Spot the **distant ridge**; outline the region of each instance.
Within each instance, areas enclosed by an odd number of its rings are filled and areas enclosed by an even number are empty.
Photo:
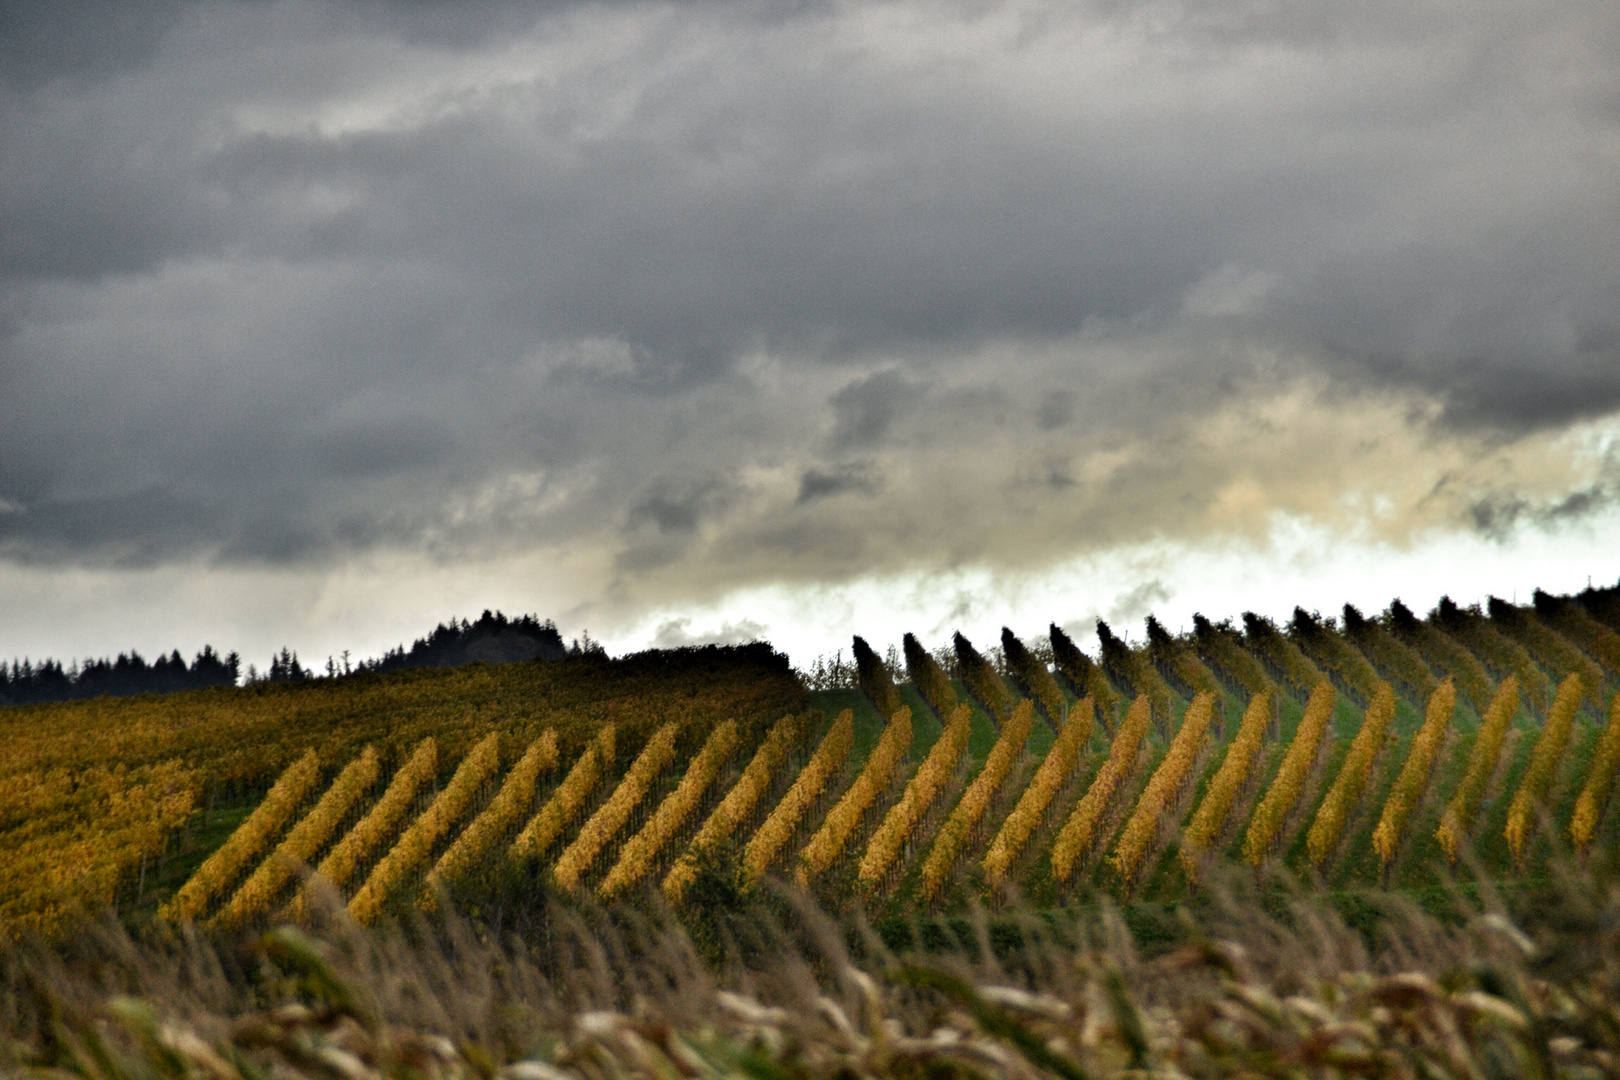
[[[324,672],[302,666],[296,652],[283,648],[263,671],[247,665],[247,682],[278,682],[425,667],[445,668],[479,661],[496,664],[601,652],[602,648],[587,635],[566,645],[554,621],[529,615],[512,618],[486,609],[476,621],[450,619],[407,648],[400,646],[351,667],[330,658]],[[178,651],[149,663],[135,650],[114,659],[78,662],[14,660],[9,666],[0,662],[0,706],[172,692],[238,684],[243,674],[241,658],[235,651],[223,657],[207,645],[188,666]]]

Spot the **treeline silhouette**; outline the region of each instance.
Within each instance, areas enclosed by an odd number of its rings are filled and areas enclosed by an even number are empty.
[[[95,659],[66,664],[49,659],[36,664],[26,660],[0,664],[0,704],[22,704],[110,696],[126,696],[144,693],[163,693],[237,684],[241,671],[240,657],[234,651],[223,658],[209,645],[194,657],[189,667],[178,650],[149,663],[136,651],[118,655],[117,660]]]
[[[359,670],[381,672],[414,667],[450,667],[476,661],[499,663],[535,659],[557,659],[570,654],[602,650],[587,634],[569,648],[552,620],[539,621],[533,614],[510,619],[498,612],[493,613],[486,609],[475,622],[453,620],[439,625],[425,638],[417,639],[408,651],[401,647],[390,650],[377,660],[362,662]]]
[[[346,656],[328,659],[324,670],[304,666],[293,651],[283,647],[262,671],[248,664],[245,682],[278,682],[383,672],[420,667],[451,667],[475,661],[502,663],[604,652],[588,633],[566,645],[554,621],[529,615],[513,618],[486,609],[476,621],[450,619],[407,648],[399,646],[378,657],[351,664]],[[136,650],[108,659],[77,662],[14,660],[9,666],[0,662],[0,706],[111,696],[115,697],[236,685],[244,679],[242,660],[235,651],[222,658],[212,646],[205,646],[188,667],[178,650],[149,663]]]

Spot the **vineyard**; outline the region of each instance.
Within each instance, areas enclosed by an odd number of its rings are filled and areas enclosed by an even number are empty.
[[[1620,812],[1610,807],[1620,752],[1620,590],[1591,590],[1570,598],[1537,593],[1533,606],[1440,607],[1421,618],[1398,603],[1374,617],[1348,607],[1333,620],[1299,610],[1285,626],[1251,615],[1173,635],[1152,618],[1138,643],[1099,623],[1097,656],[1088,655],[1059,627],[1028,643],[1008,632],[982,651],[962,635],[932,654],[911,637],[884,659],[857,637],[847,685],[809,691],[769,649],[716,650],[678,664],[653,655],[405,673],[343,682],[20,709],[6,712],[0,819],[8,844],[4,924],[49,928],[94,903],[129,902],[131,876],[182,838],[234,784],[244,811],[179,882],[152,887],[156,919],[235,927],[305,913],[312,888],[331,888],[361,924],[410,911],[546,893],[665,905],[792,881],[831,907],[859,903],[875,914],[956,910],[972,900],[1062,907],[1097,893],[1170,901],[1194,889],[1215,865],[1286,869],[1324,889],[1432,887],[1464,860],[1502,881],[1544,877],[1553,858],[1620,846]]]
[[[659,727],[674,724],[683,761],[723,721],[735,719],[739,738],[754,744],[777,719],[807,708],[805,689],[784,658],[762,645],[642,654],[613,660],[591,655],[541,662],[435,669],[0,709],[0,940],[32,931],[53,934],[112,907],[124,917],[174,916],[233,924],[287,909],[302,868],[311,865],[349,894],[361,889],[406,831],[425,840],[418,823],[476,747],[497,739],[465,776],[463,806],[443,800],[427,854],[401,871],[412,885],[437,867],[453,876],[497,841],[510,842],[503,813],[527,822],[535,790],[523,790],[528,773],[548,796],[557,760],[571,764],[607,730],[617,730],[621,746],[640,747]]]

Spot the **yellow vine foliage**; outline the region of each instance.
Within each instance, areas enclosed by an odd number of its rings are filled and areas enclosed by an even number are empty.
[[[615,729],[611,722],[603,728],[583,752],[562,782],[516,837],[510,849],[510,856],[519,859],[540,857],[545,852],[586,804],[614,755]]]
[[[944,823],[922,867],[922,885],[925,898],[932,900],[942,889],[948,874],[973,828],[979,823],[1023,748],[1033,728],[1033,703],[1024,698],[1013,708],[987,758],[985,764]]]
[[[99,765],[83,768],[57,767],[13,775],[0,781],[0,812],[16,823],[0,843],[0,943],[30,934],[56,935],[72,924],[90,919],[114,903],[119,888],[146,858],[160,854],[170,833],[191,816],[201,775],[172,759],[155,765]]]
[[[683,855],[676,862],[664,879],[662,887],[666,897],[672,903],[679,903],[696,877],[703,854],[731,836],[752,813],[771,785],[772,778],[784,762],[801,726],[798,716],[784,716],[778,720],[755,753],[739,779],[705,821]]]
[[[1569,828],[1571,838],[1578,850],[1584,853],[1590,845],[1613,788],[1616,773],[1620,768],[1620,692],[1612,698],[1607,723],[1592,757],[1587,778],[1577,798]]]
[[[1395,702],[1391,684],[1381,681],[1376,684],[1359,729],[1351,744],[1335,779],[1317,811],[1307,835],[1308,856],[1314,866],[1321,869],[1338,844],[1349,816],[1360,802],[1394,716]]]
[[[554,869],[555,879],[560,888],[570,892],[577,889],[584,874],[600,853],[622,828],[663,770],[674,758],[678,724],[670,723],[660,728],[649,741],[605,803],[590,817],[574,840],[562,853]]]
[[[807,887],[811,878],[826,871],[841,854],[848,839],[858,827],[864,814],[888,786],[912,739],[911,709],[903,705],[893,715],[856,779],[831,810],[822,824],[801,852],[795,879],[800,887]]]
[[[665,797],[647,823],[625,843],[618,859],[598,889],[598,896],[609,898],[634,886],[651,873],[656,859],[675,834],[697,811],[702,798],[736,748],[739,739],[735,720],[728,720],[713,730],[699,752],[693,757],[675,790]]]
[[[987,881],[993,889],[1003,882],[1013,863],[1041,823],[1048,808],[1063,785],[1074,772],[1080,757],[1092,734],[1094,711],[1091,699],[1085,698],[1071,709],[1068,722],[1060,732],[1035,775],[993,840],[983,861]]]
[[[559,755],[556,729],[549,729],[532,743],[506,777],[499,791],[489,804],[456,838],[438,859],[428,877],[419,902],[429,911],[437,908],[437,885],[464,880],[500,840],[522,822],[532,802],[539,775],[556,767]]]
[[[1405,762],[1386,801],[1372,839],[1382,866],[1387,867],[1393,858],[1411,813],[1417,806],[1427,788],[1435,756],[1450,724],[1455,707],[1456,693],[1453,682],[1449,678],[1442,681],[1429,698],[1424,721],[1414,737]]]
[[[903,845],[948,782],[966,749],[971,730],[971,706],[964,704],[955,707],[944,730],[915,774],[908,783],[900,799],[889,811],[869,842],[857,872],[857,880],[865,889],[874,890],[879,886],[898,857]]]
[[[841,712],[791,787],[747,844],[743,856],[744,872],[751,881],[760,878],[792,836],[802,818],[843,766],[853,746],[854,732],[852,711],[847,709]]]
[[[1151,776],[1122,832],[1113,854],[1113,862],[1128,888],[1135,878],[1150,848],[1157,838],[1160,817],[1172,799],[1186,781],[1206,737],[1213,718],[1215,697],[1207,691],[1198,694],[1189,706],[1180,728],[1159,765]]]
[[[346,887],[360,864],[385,839],[392,836],[411,807],[419,788],[436,774],[437,764],[436,741],[430,736],[421,741],[406,764],[398,770],[382,797],[362,819],[354,825],[323,859],[315,872],[340,891]],[[300,918],[307,910],[309,897],[307,888],[301,891],[293,910]]]
[[[1530,764],[1511,803],[1504,832],[1514,859],[1521,860],[1533,827],[1533,816],[1545,799],[1569,741],[1577,709],[1584,691],[1579,674],[1569,674],[1560,685],[1542,731],[1535,744]]]
[[[309,750],[283,772],[258,807],[227,840],[159,911],[160,917],[175,921],[194,920],[203,914],[211,900],[232,882],[242,869],[249,865],[288,821],[319,779],[319,761],[313,750]]]
[[[1271,849],[1287,817],[1302,794],[1333,713],[1336,695],[1331,683],[1323,679],[1311,691],[1304,714],[1276,775],[1252,816],[1245,838],[1243,856],[1252,866],[1259,866]]]
[[[1518,709],[1519,697],[1517,677],[1510,675],[1501,682],[1486,711],[1471,752],[1465,774],[1442,815],[1435,837],[1451,862],[1456,862],[1490,778],[1497,766],[1511,722]]]
[[[1196,879],[1199,860],[1223,829],[1239,793],[1244,786],[1261,748],[1272,716],[1271,691],[1261,690],[1250,698],[1237,732],[1184,832],[1180,847],[1180,857],[1189,878]]]
[[[432,801],[424,813],[408,826],[394,846],[375,866],[360,889],[348,904],[349,915],[362,924],[371,924],[378,917],[387,898],[409,873],[427,862],[437,841],[466,814],[484,783],[499,769],[499,735],[492,733],[484,738],[463,760],[449,782]]]
[[[215,919],[222,926],[233,926],[268,910],[276,898],[292,879],[298,867],[308,863],[328,841],[357,802],[376,783],[379,773],[379,759],[375,748],[368,745],[356,759],[346,766],[309,813],[298,822],[276,848],[236,891]]]
[[[1053,875],[1060,881],[1067,881],[1080,860],[1092,845],[1096,829],[1117,789],[1134,768],[1140,745],[1151,721],[1151,705],[1147,695],[1138,695],[1131,705],[1111,744],[1109,756],[1054,841],[1052,852]]]

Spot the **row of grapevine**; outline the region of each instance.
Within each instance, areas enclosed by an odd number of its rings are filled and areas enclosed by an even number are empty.
[[[1162,761],[1149,780],[1122,832],[1113,856],[1114,865],[1128,887],[1133,882],[1150,847],[1157,839],[1160,818],[1174,795],[1185,783],[1210,727],[1216,696],[1206,692],[1198,695],[1187,710],[1181,726]]]
[[[1593,754],[1588,771],[1588,777],[1578,796],[1569,828],[1571,839],[1579,851],[1585,854],[1591,843],[1599,820],[1607,804],[1620,768],[1620,693],[1616,693],[1612,699],[1607,722]]]
[[[1032,730],[1032,704],[1026,699],[1013,708],[982,768],[944,823],[922,867],[922,887],[925,898],[932,900],[942,891],[949,873],[971,833],[979,824],[1023,748]]]
[[[437,744],[431,736],[421,742],[405,765],[397,771],[381,799],[333,848],[316,868],[316,875],[340,891],[346,887],[360,866],[383,841],[393,835],[411,807],[421,786],[433,779],[437,765]],[[307,888],[300,892],[293,909],[298,916],[307,912],[310,896]]]
[[[1070,684],[1078,696],[1091,698],[1105,731],[1112,732],[1118,715],[1120,699],[1104,672],[1054,623],[1048,628],[1056,668]]]
[[[846,841],[856,829],[865,813],[889,784],[900,762],[910,745],[912,734],[909,707],[902,706],[892,717],[857,778],[835,805],[801,853],[795,879],[801,887],[807,886],[812,878],[826,871],[843,851]]]
[[[1186,643],[1172,636],[1154,616],[1149,615],[1146,620],[1149,656],[1163,678],[1185,697],[1190,700],[1203,692],[1209,693],[1215,698],[1217,721],[1223,707],[1227,693],[1217,677]]]
[[[1620,677],[1620,633],[1591,616],[1579,605],[1565,598],[1550,595],[1538,589],[1534,595],[1534,606],[1538,616],[1563,634],[1582,651],[1599,662],[1611,675]]]
[[[906,842],[947,784],[966,749],[971,729],[971,707],[962,703],[951,712],[944,729],[922,764],[908,783],[901,797],[889,811],[869,841],[857,872],[857,879],[865,890],[873,891],[885,880]]]
[[[802,819],[844,765],[853,746],[854,734],[852,711],[844,710],[835,721],[789,790],[746,846],[743,857],[744,870],[752,880],[762,876],[794,835]]]
[[[1504,833],[1515,861],[1522,859],[1533,825],[1533,817],[1544,802],[1571,736],[1575,715],[1583,694],[1580,676],[1572,673],[1561,684],[1542,731],[1535,744],[1529,765],[1511,802]]]
[[[622,829],[632,813],[645,797],[661,772],[674,759],[678,726],[667,723],[654,734],[608,799],[587,821],[559,858],[553,870],[556,883],[567,892],[577,889],[583,875],[606,846]]]
[[[1054,798],[1073,774],[1092,733],[1093,704],[1087,697],[1074,706],[1067,725],[1060,731],[1035,774],[992,842],[983,862],[986,879],[992,888],[1002,884],[1012,864],[1042,821]]]
[[[331,838],[351,809],[376,782],[379,774],[379,760],[375,747],[367,746],[360,756],[346,766],[312,810],[297,823],[275,849],[237,890],[216,918],[221,925],[236,925],[248,918],[268,911],[276,898],[291,881],[298,867],[309,862]]]
[[[1139,748],[1151,722],[1151,703],[1144,693],[1135,697],[1111,744],[1109,756],[1054,841],[1052,852],[1052,869],[1058,881],[1067,881],[1092,845],[1095,832],[1117,789],[1134,769]]]
[[[1562,673],[1578,674],[1593,707],[1602,708],[1601,694],[1605,679],[1600,666],[1557,631],[1533,614],[1492,596],[1487,605],[1492,624],[1500,628],[1506,636],[1518,642],[1539,666]]]
[[[902,705],[900,694],[885,663],[872,649],[864,639],[857,635],[853,639],[853,654],[856,665],[857,684],[862,692],[874,705],[882,717],[892,716]]]
[[[548,729],[541,737],[533,742],[508,774],[496,796],[438,859],[423,890],[422,903],[431,909],[435,907],[438,887],[465,879],[503,837],[522,822],[532,803],[540,774],[555,769],[558,763],[558,739],[555,729]]]
[[[1207,618],[1195,614],[1193,639],[1198,656],[1212,669],[1222,674],[1248,698],[1267,694],[1272,688],[1272,682],[1263,665],[1242,646],[1240,634],[1228,626],[1212,624]]]
[[[1302,652],[1320,668],[1332,675],[1354,701],[1364,709],[1370,704],[1383,681],[1362,653],[1344,637],[1325,626],[1320,620],[1296,606],[1289,630],[1290,636],[1298,645]]]
[[[1006,722],[1013,705],[1012,698],[1001,677],[990,662],[958,631],[953,636],[953,643],[962,679],[969,691],[999,725]]]
[[[1018,681],[1043,711],[1054,728],[1064,725],[1067,710],[1066,699],[1056,680],[1043,662],[1034,655],[1008,628],[1004,627],[1001,636],[1003,654]]]
[[[1507,636],[1489,620],[1477,611],[1461,608],[1444,596],[1434,614],[1439,627],[1480,660],[1499,679],[1512,674],[1518,678],[1521,693],[1533,709],[1538,712],[1545,708],[1552,695],[1548,678],[1521,644]]]
[[[545,853],[583,809],[615,758],[616,744],[616,726],[610,723],[604,726],[577,760],[563,781],[527,823],[514,840],[510,849],[512,855],[521,859],[533,859]]]
[[[1244,612],[1243,617],[1245,632],[1245,648],[1266,666],[1273,677],[1297,696],[1309,695],[1326,677],[1313,661],[1287,636],[1280,631],[1272,621],[1253,612]]]
[[[1378,622],[1367,618],[1353,605],[1346,603],[1343,608],[1343,634],[1347,641],[1393,683],[1400,686],[1404,695],[1415,701],[1426,701],[1438,683],[1434,674],[1425,660]]]
[[[1307,835],[1307,849],[1311,863],[1320,869],[1338,845],[1347,820],[1360,801],[1385,742],[1395,711],[1393,691],[1389,683],[1380,682],[1363,714],[1363,720],[1349,748],[1333,783],[1318,809]]]
[[[1373,844],[1383,866],[1389,865],[1404,834],[1409,816],[1426,791],[1434,760],[1450,724],[1455,707],[1456,694],[1453,683],[1448,678],[1437,687],[1427,705],[1424,722],[1414,737],[1401,771],[1387,799],[1373,835]]]
[[[1436,838],[1450,861],[1455,862],[1472,827],[1474,817],[1491,776],[1496,770],[1511,722],[1518,709],[1519,699],[1517,678],[1511,675],[1502,681],[1484,714],[1464,774],[1443,814]]]
[[[367,924],[375,921],[388,897],[406,877],[429,860],[434,846],[469,809],[483,784],[495,773],[499,764],[499,736],[493,733],[485,737],[463,760],[447,785],[434,799],[425,812],[407,827],[393,847],[377,864],[348,905],[348,912],[358,923]]]
[[[680,828],[695,814],[703,797],[735,750],[738,740],[737,726],[734,720],[728,720],[714,730],[690,763],[678,787],[663,800],[649,821],[624,846],[616,863],[597,891],[604,899],[620,894],[641,881],[651,873],[654,861]]]
[[[1237,732],[1229,744],[1224,758],[1208,785],[1183,835],[1180,856],[1189,878],[1196,879],[1200,863],[1225,827],[1236,800],[1247,782],[1253,765],[1261,750],[1272,715],[1271,691],[1261,691],[1250,698]]]
[[[795,715],[779,719],[755,753],[738,781],[704,822],[686,852],[678,859],[665,878],[662,887],[669,900],[678,903],[697,876],[701,859],[722,842],[729,840],[754,811],[768,790],[776,772],[787,759],[792,743],[798,736],[801,721]]]
[[[1154,722],[1164,731],[1168,731],[1173,709],[1173,693],[1145,654],[1129,647],[1126,642],[1114,635],[1106,622],[1100,619],[1095,622],[1099,641],[1099,653],[1102,667],[1115,682],[1127,688],[1131,696],[1146,696],[1150,703]]]
[[[196,872],[160,910],[160,917],[176,921],[191,921],[200,917],[213,899],[246,869],[288,822],[319,780],[319,761],[314,751],[310,750],[283,772],[264,799],[227,841],[204,862]]]
[[[957,695],[950,679],[937,662],[920,644],[912,634],[906,633],[903,640],[903,650],[907,665],[907,671],[913,685],[942,721],[947,723],[957,705]]]
[[[1322,680],[1312,690],[1303,716],[1273,780],[1252,816],[1243,847],[1243,857],[1252,865],[1258,866],[1269,854],[1288,817],[1303,793],[1331,719],[1335,703],[1335,690],[1329,682]]]
[[[1420,619],[1398,599],[1389,606],[1388,627],[1395,638],[1412,649],[1438,674],[1452,676],[1455,686],[1481,717],[1493,695],[1493,680],[1480,659],[1463,644],[1433,623]]]

